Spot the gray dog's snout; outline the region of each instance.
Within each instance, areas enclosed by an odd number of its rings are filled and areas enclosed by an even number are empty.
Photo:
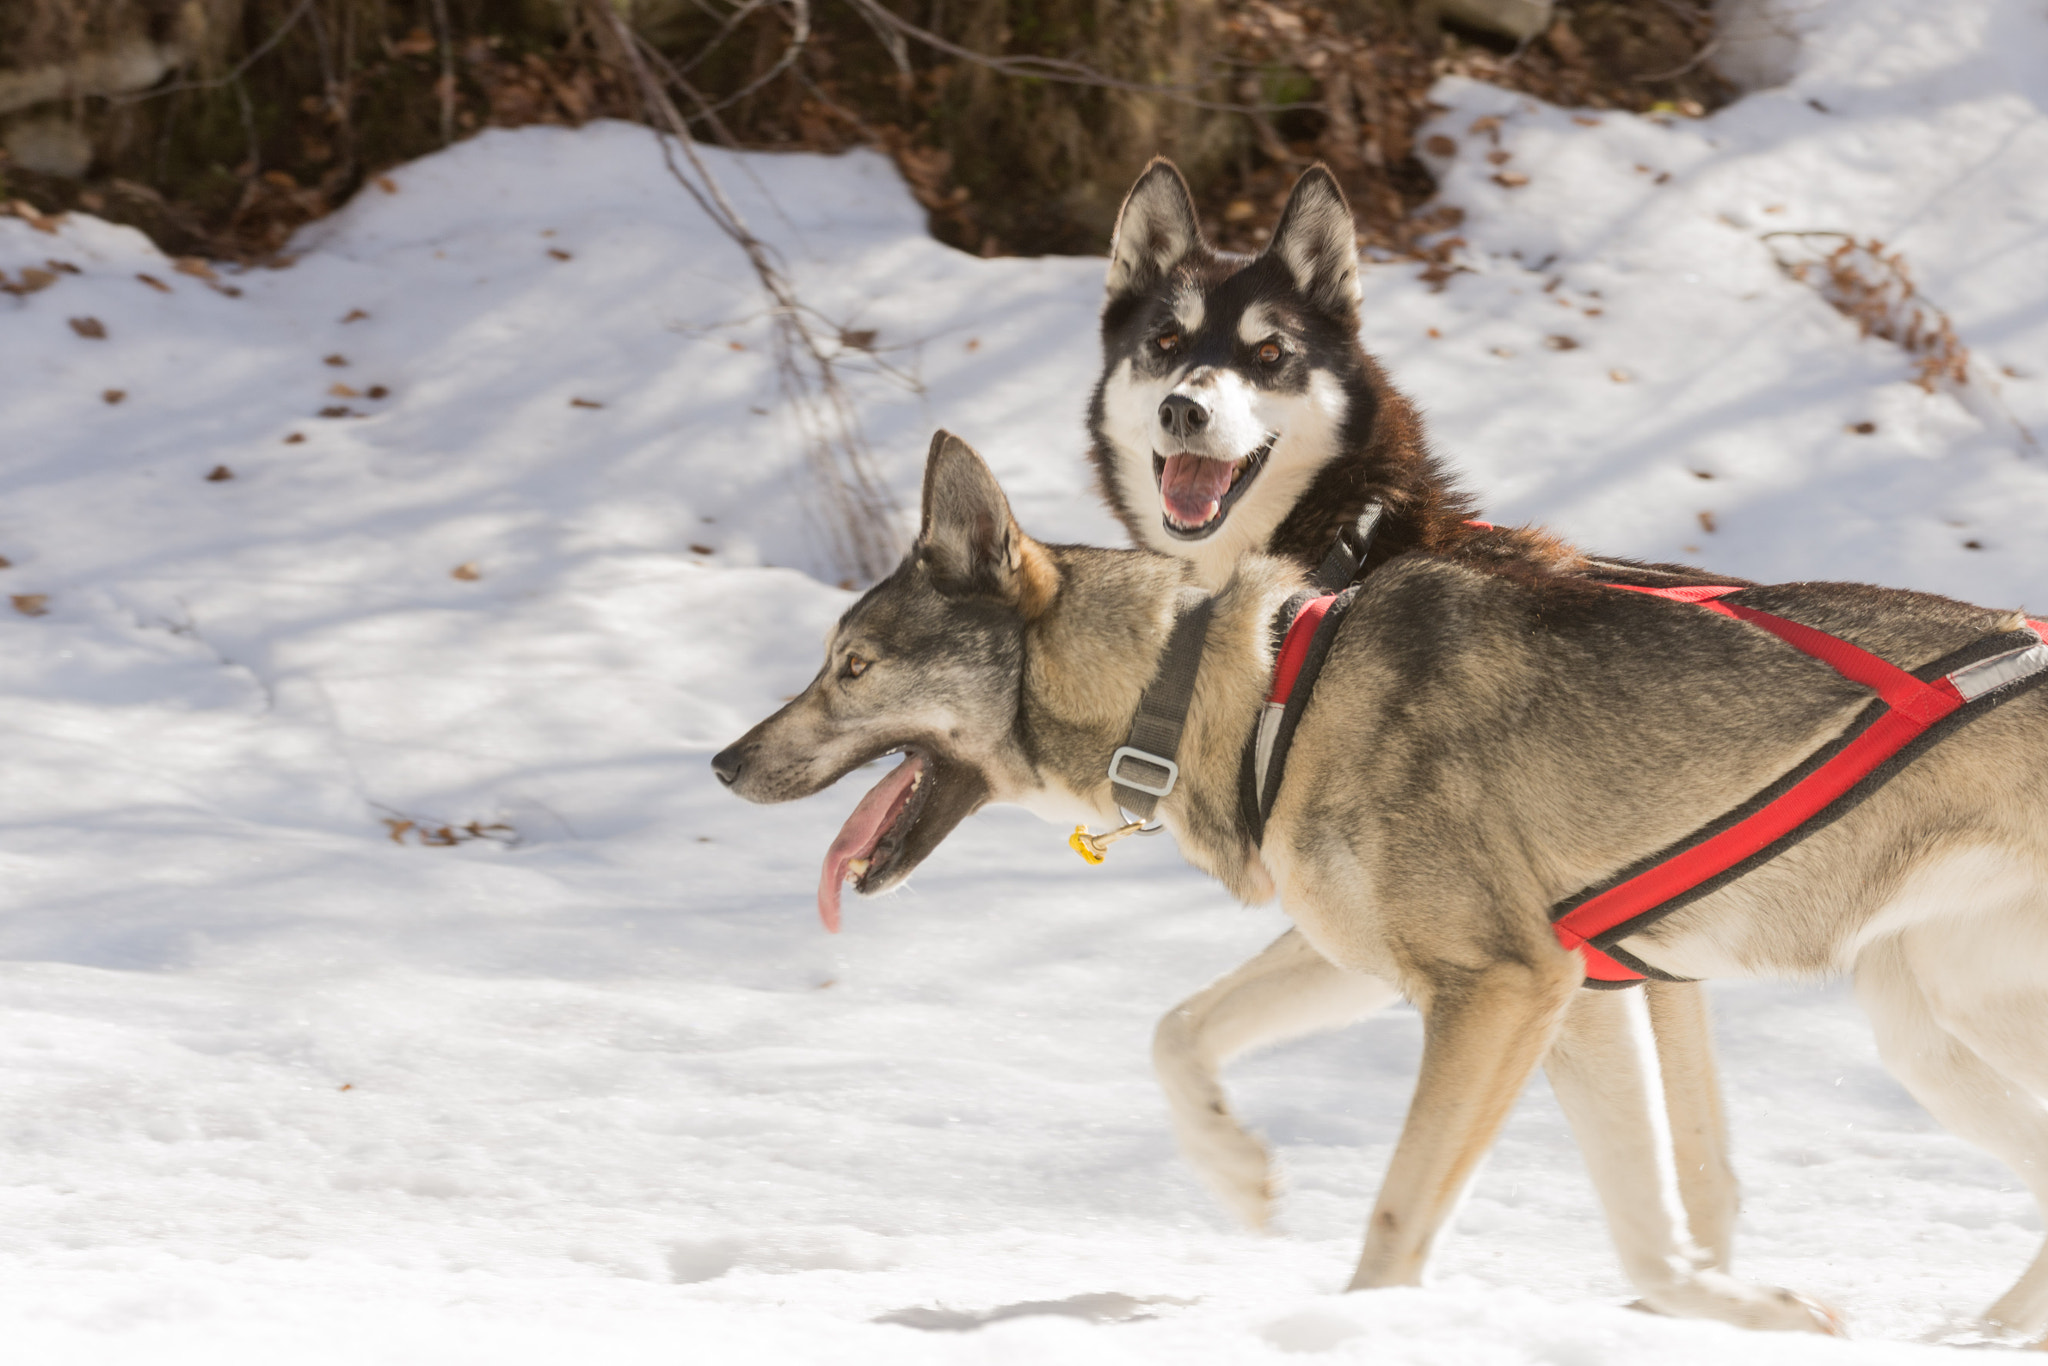
[[[743,771],[745,761],[744,746],[735,745],[714,755],[711,761],[711,767],[723,785],[730,787],[735,783]]]
[[[1186,395],[1174,394],[1168,396],[1160,405],[1159,416],[1162,427],[1174,438],[1185,441],[1199,434],[1209,424],[1210,412],[1203,404]]]

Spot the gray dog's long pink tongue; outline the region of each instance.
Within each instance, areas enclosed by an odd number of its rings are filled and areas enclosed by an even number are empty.
[[[1161,498],[1168,512],[1183,526],[1194,527],[1204,525],[1217,515],[1222,497],[1230,490],[1234,462],[1204,458],[1187,453],[1166,457],[1161,479]]]
[[[818,892],[818,905],[823,923],[830,932],[837,933],[840,928],[841,886],[847,879],[853,861],[870,857],[893,817],[901,810],[924,763],[920,757],[911,755],[863,797],[845,823],[825,855]]]

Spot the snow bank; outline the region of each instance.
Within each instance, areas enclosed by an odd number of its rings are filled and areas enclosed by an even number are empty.
[[[1524,1362],[1908,1360],[1936,1350],[1906,1344],[1985,1305],[2031,1255],[2041,1230],[2010,1174],[1936,1129],[1886,1076],[1843,993],[1736,986],[1718,992],[1746,1206],[1741,1269],[1842,1304],[1860,1342],[1785,1340],[1632,1314],[1564,1127],[1538,1085],[1477,1185],[1431,1290],[1335,1298],[1402,1111],[1420,1038],[1405,1010],[1244,1063],[1232,1083],[1288,1171],[1282,1238],[1231,1232],[1174,1159],[1145,1058],[1156,1012],[1278,933],[1278,914],[1240,910],[1156,845],[1090,870],[1019,811],[978,815],[893,899],[849,906],[846,935],[818,931],[809,887],[851,793],[764,811],[719,793],[704,758],[811,676],[819,637],[850,596],[831,585],[743,263],[688,205],[643,129],[490,133],[400,171],[302,240],[296,265],[208,281],[178,271],[132,232],[73,216],[53,235],[0,218],[0,270],[76,266],[38,293],[0,298],[0,556],[0,651],[0,1331],[24,1361],[135,1361],[975,1360]],[[1405,264],[1369,272],[1367,335],[1500,520],[1541,519],[1606,550],[1698,560],[1754,577],[1859,577],[2041,608],[2043,464],[2019,430],[2048,431],[2046,24],[2026,4],[1865,3],[1815,9],[1792,80],[1698,123],[1550,110],[1478,85],[1443,87],[1446,197],[1467,207],[1465,272],[1435,293]],[[713,155],[718,174],[815,303],[917,383],[861,378],[867,430],[906,509],[930,428],[951,426],[992,456],[1026,525],[1048,538],[1115,540],[1081,463],[1099,260],[977,261],[934,244],[883,159]],[[1896,247],[2001,389],[1996,406],[1914,386],[1912,362],[1779,271],[1763,234],[1779,227],[1844,231]]]

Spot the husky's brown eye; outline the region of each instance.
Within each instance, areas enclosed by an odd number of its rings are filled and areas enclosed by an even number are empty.
[[[848,654],[842,673],[842,677],[859,678],[870,666],[870,661],[856,654]]]
[[[1272,366],[1279,362],[1283,354],[1282,348],[1275,342],[1270,340],[1261,344],[1257,351],[1257,358],[1263,365]]]
[[[1180,334],[1176,331],[1170,331],[1160,335],[1156,340],[1156,344],[1162,352],[1171,352],[1179,348],[1181,340]]]

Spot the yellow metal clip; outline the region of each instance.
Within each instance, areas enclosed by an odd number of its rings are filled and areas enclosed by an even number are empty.
[[[1099,835],[1090,834],[1084,826],[1077,826],[1068,841],[1070,847],[1092,866],[1104,863],[1109,846],[1118,840],[1141,831],[1144,825],[1143,821],[1133,821]]]

